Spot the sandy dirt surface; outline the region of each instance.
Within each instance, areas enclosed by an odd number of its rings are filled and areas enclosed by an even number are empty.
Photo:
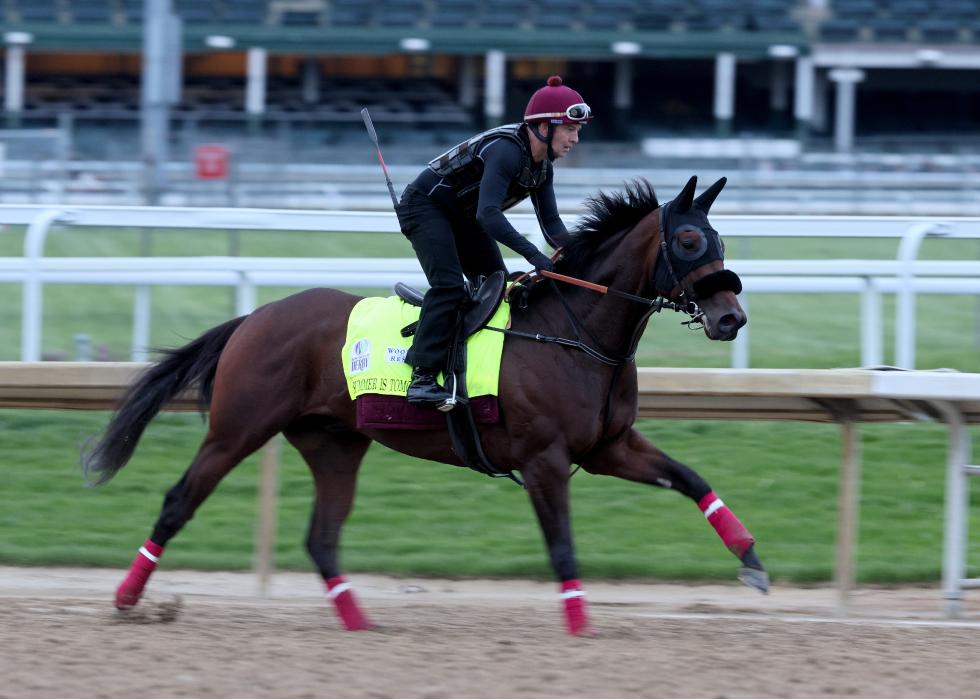
[[[937,588],[861,589],[852,594],[847,618],[839,615],[835,590],[776,586],[768,597],[740,586],[586,583],[595,638],[575,638],[565,635],[555,585],[528,582],[400,579],[363,575],[350,576],[364,609],[380,630],[354,633],[342,631],[314,574],[277,573],[266,596],[260,596],[256,577],[245,574],[158,570],[137,613],[123,616],[111,609],[112,594],[124,571],[0,567],[0,697],[597,697],[704,697],[710,699],[750,697],[980,697],[980,592],[969,593],[959,618],[947,621],[941,593]]]

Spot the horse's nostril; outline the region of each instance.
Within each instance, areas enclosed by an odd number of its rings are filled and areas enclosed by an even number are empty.
[[[737,330],[744,325],[744,318],[733,313],[723,315],[718,324],[719,330],[724,333],[728,333]]]

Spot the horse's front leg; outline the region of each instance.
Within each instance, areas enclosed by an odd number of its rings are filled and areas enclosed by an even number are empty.
[[[552,568],[560,584],[560,592],[563,603],[567,631],[574,635],[588,635],[590,631],[587,618],[584,592],[578,577],[578,568],[573,545],[570,520],[568,484],[569,474],[567,467],[543,466],[524,470],[525,482],[546,543]]]
[[[606,443],[595,449],[582,462],[582,467],[592,474],[609,475],[675,490],[693,499],[727,547],[743,564],[738,577],[743,582],[765,594],[769,589],[769,578],[754,549],[754,539],[744,525],[693,469],[671,458],[653,445],[635,429],[631,429],[621,437]]]

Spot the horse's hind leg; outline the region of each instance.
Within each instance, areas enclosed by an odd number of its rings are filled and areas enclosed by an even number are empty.
[[[326,418],[310,417],[299,420],[284,431],[287,438],[300,452],[312,471],[315,483],[315,501],[307,538],[308,551],[323,578],[340,620],[348,631],[371,629],[371,624],[360,609],[349,584],[341,574],[339,562],[339,540],[342,527],[352,508],[359,466],[372,440]]]
[[[217,435],[213,429],[205,439],[188,469],[177,483],[168,492],[151,536],[138,551],[127,576],[117,589],[114,606],[122,610],[136,605],[150,576],[154,570],[166,544],[174,537],[193,516],[197,508],[213,491],[223,477],[250,454],[259,448],[278,431],[270,427],[266,430],[240,430],[226,436]]]
[[[583,468],[590,473],[613,476],[676,490],[694,500],[725,545],[744,564],[738,576],[744,583],[764,593],[768,591],[769,579],[754,548],[754,538],[735,515],[712,490],[702,477],[689,467],[671,458],[654,446],[635,429],[631,429],[621,437],[597,448],[582,461]]]

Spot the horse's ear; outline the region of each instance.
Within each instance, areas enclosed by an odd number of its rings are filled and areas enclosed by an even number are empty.
[[[697,175],[691,177],[677,198],[677,208],[678,212],[686,212],[692,207],[697,181]]]
[[[722,177],[701,194],[697,198],[694,203],[707,214],[715,199],[724,187],[727,182],[727,177]]]

